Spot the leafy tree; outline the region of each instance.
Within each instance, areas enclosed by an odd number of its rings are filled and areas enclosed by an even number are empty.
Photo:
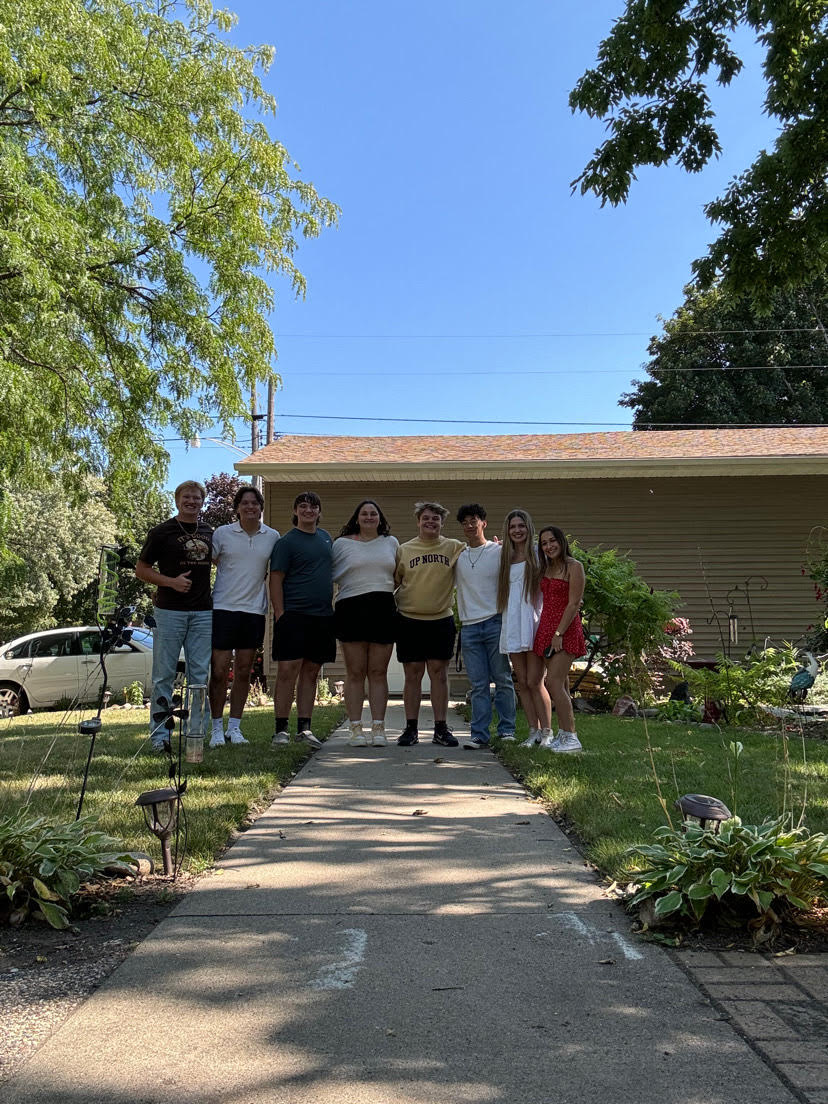
[[[285,148],[269,134],[262,117],[276,108],[257,76],[273,59],[272,47],[235,48],[224,38],[235,17],[203,0],[0,0],[0,362],[4,383],[0,425],[0,476],[22,478],[41,462],[75,472],[108,473],[114,503],[126,502],[133,487],[161,479],[167,459],[157,431],[169,426],[185,439],[212,420],[232,434],[232,419],[243,414],[252,383],[270,376],[275,343],[266,316],[275,303],[268,276],[279,272],[301,295],[305,283],[293,260],[299,240],[335,222],[338,210],[298,176]]]
[[[229,523],[235,519],[232,504],[235,493],[242,484],[237,476],[222,472],[212,476],[205,481],[205,488],[207,492],[204,511],[202,516],[207,523],[214,528]]]
[[[137,617],[141,618],[152,612],[152,589],[136,578],[134,571],[135,564],[150,528],[169,518],[174,512],[171,495],[150,489],[130,500],[118,514],[113,544],[120,548],[121,558],[118,574],[119,579],[118,596],[120,605],[135,607]],[[65,625],[90,623],[94,619],[97,597],[97,574],[81,589],[69,596],[61,595],[55,605],[53,615],[56,623]]]
[[[103,485],[89,477],[81,501],[71,501],[57,480],[50,480],[44,487],[28,486],[8,495],[10,519],[7,530],[7,543],[11,554],[0,567],[0,639],[7,640],[24,633],[55,626],[61,605],[65,607],[97,577],[100,545],[114,543],[117,522],[108,508]],[[83,620],[88,621],[89,609]]]
[[[828,342],[819,318],[828,315],[828,295],[824,279],[807,288],[774,294],[768,315],[759,319],[746,300],[735,301],[719,288],[703,293],[691,290],[682,306],[649,345],[650,361],[643,365],[652,379],[633,381],[636,389],[622,395],[619,404],[635,410],[633,429],[682,429],[685,423],[724,425],[736,423],[823,423],[828,409],[828,374],[825,370]]]
[[[572,186],[615,205],[626,200],[637,167],[675,162],[689,172],[698,172],[721,151],[707,84],[714,79],[726,86],[744,65],[732,46],[733,33],[741,25],[755,32],[766,52],[763,69],[767,84],[764,111],[780,123],[780,133],[771,150],[761,150],[752,166],[733,180],[724,195],[705,206],[705,214],[722,229],[707,256],[693,263],[701,287],[711,287],[719,278],[734,294],[748,293],[764,308],[776,289],[808,284],[825,270],[828,239],[826,176],[828,169],[828,6],[821,0],[776,3],[752,0],[627,0],[625,10],[599,48],[597,66],[584,74],[569,97],[571,107],[606,120],[610,134]]]

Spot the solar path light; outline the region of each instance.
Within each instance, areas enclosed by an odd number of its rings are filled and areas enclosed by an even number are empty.
[[[136,800],[135,804],[141,807],[147,827],[161,841],[164,875],[171,876],[173,871],[170,842],[170,838],[175,830],[178,813],[179,789],[171,787],[143,792]]]
[[[686,794],[674,801],[675,807],[680,810],[683,816],[683,831],[689,823],[698,823],[703,830],[709,825],[714,834],[718,834],[721,822],[731,818],[732,814],[725,804],[718,799],[707,795],[699,794]]]

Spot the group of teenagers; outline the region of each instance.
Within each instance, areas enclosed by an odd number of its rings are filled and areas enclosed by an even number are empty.
[[[210,747],[247,743],[240,726],[255,657],[264,640],[268,604],[273,612],[272,657],[276,664],[274,746],[290,743],[289,716],[295,700],[298,739],[319,747],[312,730],[312,711],[321,667],[334,661],[339,640],[346,669],[344,694],[351,746],[386,746],[387,671],[394,646],[404,671],[405,726],[396,741],[402,747],[418,743],[423,679],[428,673],[434,720],[433,743],[452,748],[460,743],[447,725],[449,664],[456,651],[455,592],[460,626],[459,650],[471,685],[470,735],[462,746],[474,750],[488,746],[492,719],[492,683],[499,738],[515,740],[516,688],[530,728],[525,744],[558,753],[581,752],[568,685],[570,664],[586,652],[580,611],[586,578],[561,529],[549,524],[535,533],[530,514],[519,508],[507,513],[501,539],[487,540],[487,512],[478,502],[461,506],[456,515],[464,541],[442,534],[449,511],[438,502],[422,501],[415,505],[417,536],[400,544],[376,500],[362,499],[334,539],[320,524],[322,505],[317,493],[305,490],[294,499],[291,529],[283,535],[262,522],[264,499],[256,487],[241,486],[233,498],[235,521],[212,530],[201,517],[205,493],[200,483],[188,480],[175,489],[176,516],[150,530],[135,567],[138,578],[156,587],[150,740],[159,749],[169,737],[164,727],[154,722],[171,696],[180,650],[184,650],[190,685],[207,684],[212,721]],[[233,674],[227,730],[224,715],[231,663]],[[367,731],[362,723],[366,686],[371,722]],[[191,729],[205,724],[194,701]],[[551,727],[554,706],[558,731]],[[217,569],[211,591],[211,566]]]

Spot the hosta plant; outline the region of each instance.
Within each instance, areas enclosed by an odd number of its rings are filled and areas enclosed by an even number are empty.
[[[655,920],[686,918],[695,926],[710,908],[745,918],[754,929],[776,925],[784,913],[809,910],[819,901],[828,900],[828,835],[809,833],[807,829],[786,827],[785,821],[780,819],[757,826],[744,824],[736,816],[722,823],[719,834],[696,825],[687,825],[685,832],[663,827],[655,832],[659,842],[650,846],[638,846],[627,851],[639,859],[636,890],[629,903],[633,907],[653,898]]]
[[[71,901],[83,882],[102,874],[108,868],[120,865],[125,873],[132,871],[133,859],[118,850],[118,841],[95,829],[95,817],[90,817],[64,824],[50,824],[43,818],[33,818],[23,810],[12,816],[0,819],[0,922],[18,925],[30,915],[43,918],[54,928],[68,927]]]

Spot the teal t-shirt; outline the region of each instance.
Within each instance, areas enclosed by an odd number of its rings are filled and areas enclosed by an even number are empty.
[[[312,535],[294,527],[278,540],[271,555],[270,564],[271,570],[284,572],[283,589],[285,610],[320,616],[332,615],[333,582],[332,577],[332,539],[326,530],[318,529]]]

